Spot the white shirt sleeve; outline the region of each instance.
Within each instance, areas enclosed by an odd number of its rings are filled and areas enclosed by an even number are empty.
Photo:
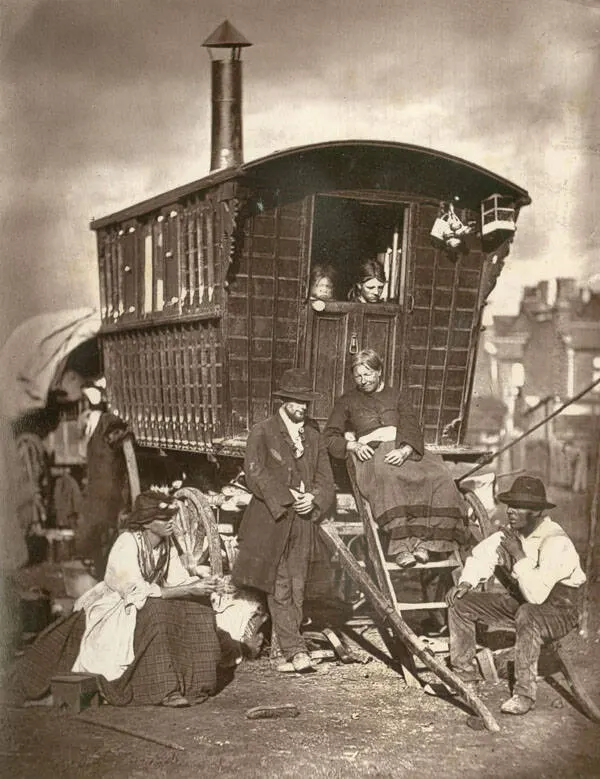
[[[522,594],[529,603],[538,604],[544,603],[555,584],[569,577],[579,565],[579,559],[576,551],[570,539],[565,535],[549,536],[541,542],[537,563],[528,557],[517,561],[513,568],[513,574],[517,580]]]
[[[467,583],[474,587],[481,583],[486,581],[493,575],[495,567],[498,563],[498,549],[502,536],[502,532],[497,532],[484,539],[472,549],[471,554],[467,559],[463,568],[459,581],[459,583]]]

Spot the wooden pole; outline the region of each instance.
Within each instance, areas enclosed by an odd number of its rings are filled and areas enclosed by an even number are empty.
[[[379,617],[401,642],[450,688],[457,692],[481,719],[488,730],[498,732],[500,727],[489,710],[476,695],[472,693],[459,677],[442,663],[435,656],[420,640],[405,622],[401,615],[383,595],[371,579],[362,569],[340,537],[333,521],[325,521],[319,526],[321,534],[327,546],[335,555],[342,568],[357,585],[374,607]]]
[[[501,454],[515,445],[540,427],[548,422],[595,387],[600,384],[600,377],[552,412],[538,423],[504,446],[495,452],[485,456],[472,468],[455,480],[458,483],[479,470],[494,460]]]
[[[593,576],[594,558],[594,550],[596,539],[597,524],[600,507],[600,440],[596,453],[595,474],[590,514],[590,520],[587,547],[585,566],[585,571],[587,579],[584,588],[580,634],[587,639],[589,635],[590,593]]]
[[[129,481],[131,502],[133,504],[140,492],[140,480],[138,467],[132,437],[128,435],[123,441],[122,445],[127,471]]]
[[[174,742],[164,740],[119,726],[89,718],[84,715],[79,715],[76,721],[80,721],[119,733],[127,735],[174,750],[185,751],[186,748]]]

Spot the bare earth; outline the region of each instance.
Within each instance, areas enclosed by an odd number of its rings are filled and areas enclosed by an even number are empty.
[[[375,655],[368,664],[344,665],[324,661],[313,675],[276,674],[265,658],[242,664],[233,681],[216,696],[195,709],[169,710],[156,707],[121,709],[105,706],[76,715],[48,708],[17,708],[6,704],[1,707],[0,775],[8,777],[84,779],[143,779],[203,777],[414,777],[538,779],[600,777],[600,725],[588,721],[569,701],[561,674],[555,676],[563,691],[541,680],[536,709],[523,718],[500,715],[499,705],[507,696],[507,680],[482,688],[481,696],[501,725],[499,734],[469,729],[466,710],[460,703],[409,689],[384,655],[374,629],[369,628],[360,641],[361,652],[371,644]],[[596,702],[600,705],[600,622],[599,618],[600,584],[593,584],[591,631],[587,641],[574,634],[567,639],[569,654]],[[247,720],[245,712],[253,706],[293,703],[301,713],[294,719]],[[585,538],[585,512],[573,508],[570,522],[563,522],[583,553]],[[166,742],[162,745],[142,739],[132,733]],[[126,729],[130,735],[105,727]]]

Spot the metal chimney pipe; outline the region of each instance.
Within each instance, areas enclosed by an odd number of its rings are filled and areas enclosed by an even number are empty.
[[[211,172],[239,166],[243,162],[242,139],[242,64],[240,58],[242,48],[253,45],[234,27],[226,20],[201,44],[208,49],[212,61],[211,82],[212,104],[211,155]],[[213,57],[212,51],[229,52],[229,57]]]
[[[241,165],[243,161],[242,134],[242,64],[240,60],[228,59],[226,60],[213,60],[211,84],[212,104],[211,151],[211,172]]]

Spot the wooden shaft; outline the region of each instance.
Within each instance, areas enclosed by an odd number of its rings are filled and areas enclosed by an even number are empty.
[[[123,441],[122,445],[127,471],[129,481],[131,501],[132,505],[139,494],[141,490],[139,472],[132,438],[129,434]]]
[[[577,701],[586,715],[594,722],[600,722],[600,710],[591,698],[579,680],[571,664],[567,659],[566,655],[559,642],[554,642],[553,647],[555,655],[560,665],[563,674],[571,687]]]
[[[361,590],[372,604],[381,620],[387,624],[400,641],[449,687],[457,692],[482,720],[488,730],[496,732],[501,729],[491,713],[478,697],[471,692],[459,677],[438,660],[432,652],[426,648],[392,605],[383,595],[367,574],[360,567],[341,539],[332,521],[326,521],[319,526],[321,534],[327,546],[335,555],[342,568]]]
[[[586,582],[584,586],[584,594],[583,599],[580,634],[587,639],[589,633],[590,591],[593,577],[593,562],[596,537],[598,515],[600,508],[600,441],[596,453],[595,476],[591,506],[586,558],[585,564]]]
[[[569,406],[596,387],[600,382],[599,378],[584,388],[584,389],[564,403],[558,408],[538,423],[498,450],[490,455],[486,455],[481,462],[455,480],[457,484],[490,463],[500,455],[509,449],[556,416]]]

